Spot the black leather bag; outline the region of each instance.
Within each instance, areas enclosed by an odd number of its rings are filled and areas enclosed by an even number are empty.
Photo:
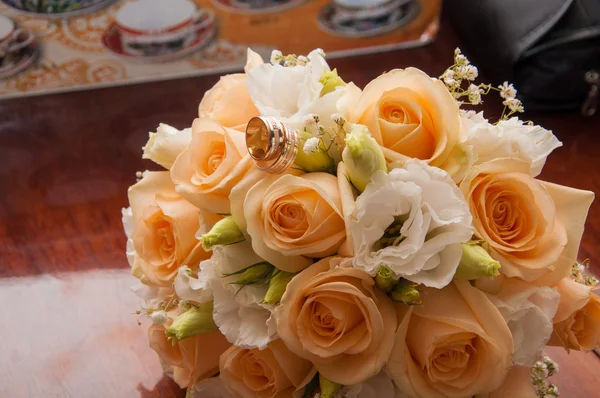
[[[515,84],[526,109],[537,110],[579,110],[585,116],[592,116],[597,110],[600,84],[600,0],[446,0],[444,10],[464,44],[463,49],[480,68],[482,73],[496,85],[507,80]]]

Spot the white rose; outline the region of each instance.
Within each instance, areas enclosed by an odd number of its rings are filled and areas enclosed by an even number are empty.
[[[169,170],[170,169],[178,155],[187,147],[191,140],[192,136],[191,128],[187,128],[181,131],[169,125],[161,123],[158,127],[156,133],[150,133],[148,142],[143,148],[143,159],[149,159]]]
[[[189,398],[235,398],[235,395],[227,389],[224,382],[218,377],[214,377],[207,379],[203,380],[197,384],[192,388],[189,389]]]
[[[362,194],[357,198],[353,209],[343,200],[350,243],[354,251],[353,265],[374,276],[381,265],[385,264],[393,271],[396,277],[401,277],[430,287],[441,288],[450,283],[459,263],[462,252],[460,243],[467,241],[472,237],[473,229],[471,225],[472,217],[467,203],[456,185],[445,171],[428,165],[422,161],[413,159],[406,162],[403,168],[393,169],[387,174],[382,171],[376,172]],[[341,183],[346,178],[338,174]],[[339,189],[343,194],[348,190]]]
[[[469,138],[468,144],[472,145],[477,156],[476,165],[501,157],[513,157],[523,159],[531,164],[530,174],[534,177],[540,174],[545,163],[547,156],[555,149],[563,145],[549,130],[536,125],[532,126],[527,124],[515,117],[508,120],[503,120],[495,125],[489,123],[481,112],[476,114],[468,114],[461,117],[463,126],[467,131]]]
[[[231,284],[236,281],[239,275],[223,277],[224,274],[232,274],[249,266],[265,261],[254,253],[250,242],[241,242],[236,244],[215,248],[213,257],[200,267],[204,269],[212,269],[213,273],[210,282],[214,300],[213,319],[223,335],[227,338],[229,342],[239,347],[264,349],[267,344],[276,339],[276,327],[274,318],[271,311],[272,306],[262,304],[269,285],[247,285],[241,289],[239,285]],[[212,263],[210,268],[208,263]]]
[[[561,295],[554,289],[546,286],[540,287],[534,286],[516,278],[506,278],[502,277],[495,278],[502,281],[500,287],[488,293],[485,284],[477,284],[486,294],[490,300],[497,308],[507,323],[512,334],[515,349],[513,359],[513,365],[531,367],[541,357],[543,350],[553,331],[553,318],[557,310]]]
[[[313,114],[319,115],[322,123],[327,127],[335,126],[330,116],[337,112],[336,103],[344,90],[343,86],[339,87],[334,91],[321,97],[320,94],[324,84],[319,82],[324,73],[329,72],[330,68],[319,50],[314,50],[308,56],[309,62],[305,65],[290,66],[274,65],[267,63],[259,64],[253,53],[249,52],[248,65],[246,69],[246,85],[253,103],[263,116],[275,116],[292,125],[301,125],[306,115]]]

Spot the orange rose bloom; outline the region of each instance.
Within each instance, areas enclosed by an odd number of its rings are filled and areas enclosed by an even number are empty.
[[[131,237],[133,241],[136,253],[136,257],[134,261],[134,269],[139,268],[150,283],[160,286],[171,286],[179,267],[183,265],[196,265],[201,261],[209,258],[210,254],[204,251],[195,236],[200,226],[200,211],[177,194],[169,176],[169,172],[146,172],[141,181],[129,188],[128,195],[133,217],[133,232]]]
[[[166,337],[165,326],[151,325],[148,332],[150,346],[159,356],[164,363],[174,366],[174,381],[182,388],[190,387],[200,380],[214,376],[219,370],[219,359],[222,353],[226,351],[231,345],[220,332],[195,336],[181,340],[175,345]]]
[[[314,264],[297,275],[289,283],[278,307],[275,312],[278,333],[290,350],[299,356],[312,362],[321,375],[334,382],[346,385],[358,384],[378,374],[387,360],[392,346],[397,323],[397,319],[392,302],[384,293],[375,287],[373,279],[362,270],[334,265],[340,262],[341,258],[326,258]]]

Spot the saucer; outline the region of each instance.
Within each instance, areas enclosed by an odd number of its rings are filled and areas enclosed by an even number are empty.
[[[293,8],[307,1],[308,0],[210,0],[217,7],[225,11],[238,13],[251,14],[267,13],[278,12]]]
[[[214,24],[197,32],[195,38],[183,47],[175,49],[171,51],[158,53],[153,55],[136,55],[125,52],[122,47],[120,35],[117,25],[113,22],[105,32],[102,38],[102,42],[105,48],[120,58],[135,62],[147,63],[148,62],[165,62],[184,57],[196,51],[210,43],[215,35],[216,31],[216,25]]]
[[[414,19],[420,12],[419,0],[391,0],[380,6],[360,9],[352,8],[346,8],[334,3],[331,3],[322,8],[318,16],[318,22],[320,27],[328,33],[338,36],[359,38],[380,35],[389,32],[406,25]]]
[[[117,0],[92,0],[82,1],[80,6],[78,8],[47,12],[39,11],[31,11],[19,5],[25,0],[0,0],[4,4],[12,9],[17,11],[21,14],[26,16],[50,19],[65,19],[79,16],[94,12],[107,6],[116,1]]]
[[[20,54],[16,56],[18,57],[17,61],[5,66],[0,66],[0,80],[6,79],[19,73],[26,69],[32,65],[36,59],[38,54],[38,49],[34,40],[28,47],[21,49]]]

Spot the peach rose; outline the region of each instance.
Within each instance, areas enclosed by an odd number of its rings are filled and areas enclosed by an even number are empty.
[[[341,200],[336,177],[326,173],[311,173],[297,176],[291,174],[266,176],[262,173],[249,173],[250,185],[243,182],[231,193],[232,214],[238,226],[252,238],[252,247],[258,255],[279,269],[290,272],[298,272],[312,263],[311,257],[320,258],[335,254],[346,237],[345,226],[343,218]],[[254,175],[262,178],[252,186]]]
[[[165,329],[167,325],[152,325],[149,329],[148,334],[150,347],[156,352],[163,362],[174,367],[174,381],[182,388],[190,387],[200,380],[213,376],[219,372],[219,358],[231,345],[222,334],[218,332],[210,334],[206,334],[192,337],[181,340],[175,345],[166,337]]]
[[[220,377],[228,388],[238,396],[244,398],[262,398],[291,397],[293,392],[299,391],[313,378],[315,373],[311,363],[298,357],[289,351],[281,340],[272,341],[264,350],[242,348],[233,346],[222,354],[219,362],[220,370]]]
[[[299,356],[312,362],[320,374],[334,382],[346,385],[359,384],[379,373],[386,362],[392,347],[397,323],[397,319],[392,302],[384,293],[375,287],[373,279],[364,271],[337,265],[343,260],[339,258],[326,258],[314,264],[294,277],[288,285],[275,314],[278,334],[290,350]]]
[[[136,255],[134,259],[134,271],[139,268],[150,283],[160,286],[171,286],[180,265],[194,266],[211,256],[202,249],[200,242],[194,237],[200,226],[200,211],[177,194],[169,176],[169,172],[163,172],[146,172],[141,180],[129,188],[128,193],[133,219],[133,231],[131,236]]]
[[[462,398],[493,391],[501,385],[511,365],[513,346],[511,333],[501,314],[483,293],[465,281],[456,281],[440,290],[425,287],[421,293],[422,305],[414,306],[397,305],[398,314],[401,320],[386,371],[402,392],[412,397],[443,398]]]
[[[531,369],[528,367],[516,366],[511,368],[501,386],[497,389],[488,394],[484,394],[476,395],[476,398],[537,398],[538,396],[533,386],[532,380]]]
[[[560,301],[557,312],[553,320],[554,324],[554,332],[548,344],[555,346],[561,346],[570,349],[585,351],[589,351],[594,349],[600,347],[600,298],[592,292],[590,287],[578,283],[569,278],[565,278],[558,283],[557,288],[560,295]]]
[[[499,158],[473,167],[459,186],[468,201],[473,217],[473,224],[476,236],[488,242],[491,255],[502,264],[500,271],[509,277],[517,277],[539,285],[553,285],[569,274],[571,266],[575,262],[588,210],[594,197],[592,192],[579,190],[536,180],[529,175],[530,162],[514,158]]]
[[[248,93],[246,86],[246,75],[238,73],[222,76],[220,79],[210,90],[206,91],[199,105],[199,118],[211,118],[226,127],[245,132],[246,125],[251,118],[260,114],[254,105]]]
[[[466,149],[460,142],[467,138],[462,136],[459,109],[456,102],[443,83],[414,68],[410,68],[403,70],[393,70],[378,77],[367,85],[363,91],[351,87],[339,103],[339,107],[349,122],[366,125],[374,138],[381,146],[387,161],[402,161],[408,158],[416,158],[427,161],[431,165],[444,169],[456,180],[460,180],[468,160]]]
[[[244,133],[227,128],[210,119],[196,119],[192,126],[192,139],[189,145],[176,159],[170,171],[172,179],[178,192],[187,200],[199,208],[213,213],[226,214],[230,212],[229,195],[233,186],[238,182],[251,166],[250,158],[247,152]]]

